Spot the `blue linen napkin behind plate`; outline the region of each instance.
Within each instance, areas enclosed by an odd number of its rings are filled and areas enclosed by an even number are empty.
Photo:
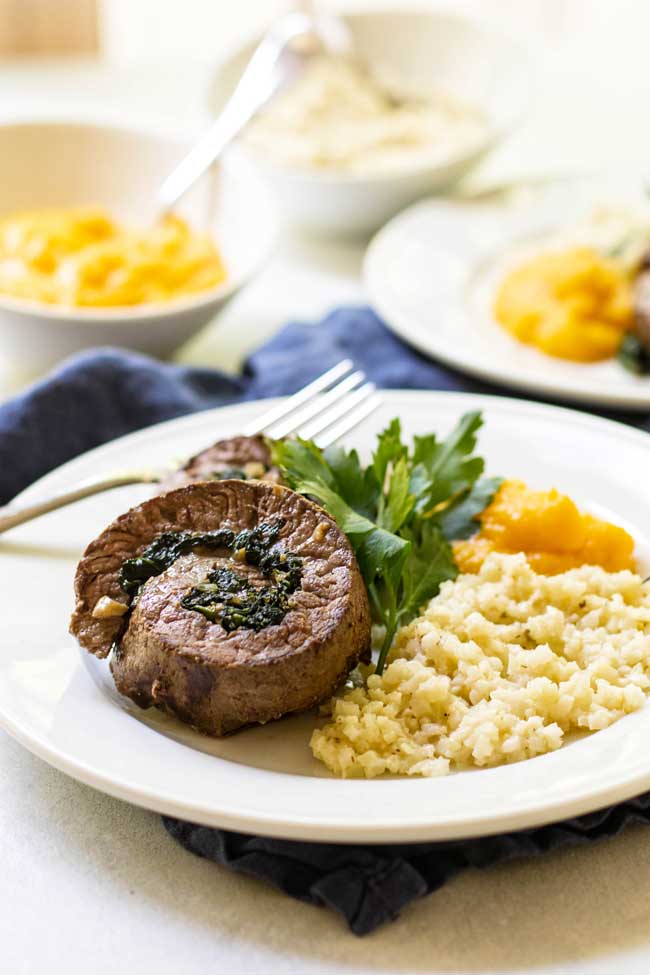
[[[62,365],[55,373],[0,408],[0,503],[5,502],[42,474],[82,452],[114,438],[165,419],[232,402],[291,393],[347,355],[381,387],[504,392],[432,363],[396,339],[368,307],[337,309],[318,325],[291,324],[249,358],[240,378],[216,371],[163,364],[131,352],[109,349],[88,352]],[[218,830],[163,817],[164,824],[171,835],[193,853],[265,881],[297,899],[330,907],[339,912],[356,935],[365,935],[396,916],[412,900],[437,889],[463,868],[486,866],[509,859],[540,854],[563,845],[583,843],[616,834],[630,823],[650,823],[649,795],[567,822],[506,835],[454,842],[373,846],[321,844],[271,839]],[[621,419],[647,427],[648,417],[617,415]]]
[[[433,389],[505,394],[503,389],[471,378],[428,360],[394,336],[369,307],[348,307],[331,312],[319,325],[291,323],[247,359],[242,375],[237,378],[217,370],[165,364],[131,352],[115,349],[96,349],[69,360],[47,378],[0,408],[0,504],[5,503],[38,477],[76,455],[115,438],[166,419],[224,404],[292,393],[343,358],[349,357],[381,388]],[[648,428],[650,418],[640,414],[602,413]]]

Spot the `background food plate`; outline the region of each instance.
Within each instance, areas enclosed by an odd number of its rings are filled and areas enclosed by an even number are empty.
[[[25,746],[57,768],[104,792],[161,812],[212,825],[288,838],[348,842],[391,842],[457,838],[527,827],[592,810],[650,789],[650,704],[605,730],[569,743],[559,751],[506,767],[455,773],[436,779],[389,778],[367,781],[333,779],[312,757],[307,744],[316,716],[307,714],[247,730],[226,739],[211,740],[154,711],[142,711],[116,694],[106,664],[80,652],[67,630],[75,565],[84,547],[115,515],[146,497],[150,488],[134,486],[88,499],[0,537],[0,584],[3,595],[3,637],[0,658],[0,723]],[[554,407],[498,398],[448,393],[386,392],[381,410],[349,439],[366,454],[379,430],[394,416],[400,416],[407,436],[434,430],[445,435],[464,411],[482,408],[486,420],[479,444],[490,473],[522,478],[535,487],[558,486],[595,513],[620,522],[635,534],[644,572],[649,565],[646,532],[650,517],[646,475],[650,467],[650,436],[621,425]],[[260,404],[249,403],[163,423],[90,452],[49,474],[23,494],[22,500],[32,500],[126,466],[137,456],[139,464],[155,467],[179,460],[218,438],[236,433],[260,410]]]
[[[510,266],[561,236],[567,235],[596,210],[605,206],[649,216],[648,184],[637,175],[619,173],[604,177],[579,177],[518,184],[514,189],[468,201],[433,199],[421,202],[399,214],[377,234],[369,246],[364,263],[364,280],[371,304],[396,333],[424,353],[458,369],[494,383],[562,399],[637,410],[650,409],[650,377],[635,377],[612,359],[591,365],[553,358],[512,338],[493,319],[491,308],[496,286]]]

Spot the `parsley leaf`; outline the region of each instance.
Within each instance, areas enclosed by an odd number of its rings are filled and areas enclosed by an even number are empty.
[[[384,627],[385,634],[375,672],[382,674],[396,631],[415,617],[446,580],[455,578],[457,571],[449,541],[456,538],[466,538],[479,528],[475,518],[486,507],[501,482],[496,478],[481,478],[485,462],[474,454],[476,435],[483,421],[479,412],[465,414],[446,440],[438,440],[434,434],[414,438],[412,450],[403,442],[400,421],[396,417],[380,435],[370,465],[363,467],[356,451],[336,446],[322,451],[312,442],[298,439],[271,443],[273,463],[279,467],[287,484],[298,492],[315,498],[334,518],[348,536],[357,557],[368,592],[374,621]]]
[[[435,435],[414,438],[413,473],[413,488],[417,498],[417,507],[420,512],[431,510],[472,485],[483,472],[484,464],[482,458],[471,456],[476,444],[476,433],[482,424],[481,413],[473,412],[464,415],[446,441],[438,442]]]
[[[415,503],[415,497],[410,492],[410,481],[407,457],[403,454],[393,466],[386,494],[382,495],[378,515],[378,523],[391,532],[397,532],[400,528],[406,522],[412,511]]]
[[[383,488],[387,471],[391,463],[396,463],[401,457],[406,456],[407,450],[401,439],[401,425],[398,418],[394,418],[386,429],[378,435],[377,447],[373,455],[373,468],[377,482]]]
[[[399,613],[399,625],[409,621],[431,597],[431,592],[437,592],[442,582],[456,577],[457,571],[450,547],[446,544],[439,527],[430,520],[422,520],[416,524],[410,533],[411,547],[402,571],[404,604]]]
[[[368,518],[372,518],[375,511],[379,495],[379,485],[376,479],[372,468],[362,469],[356,450],[347,451],[336,445],[325,450],[323,457],[332,474],[337,488],[341,494],[354,509]]]
[[[447,540],[458,540],[465,539],[476,533],[481,528],[476,516],[481,514],[491,501],[502,482],[501,478],[481,478],[467,491],[462,494],[435,518]]]

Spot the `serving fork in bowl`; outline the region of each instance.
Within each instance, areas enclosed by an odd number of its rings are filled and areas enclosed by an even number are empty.
[[[363,371],[355,369],[351,360],[344,359],[289,397],[274,405],[248,424],[241,433],[245,436],[265,435],[271,439],[281,439],[292,435],[313,440],[321,449],[329,446],[351,431],[374,412],[381,400],[374,383],[367,381]],[[115,488],[138,483],[158,484],[171,473],[168,469],[150,471],[126,471],[81,484],[78,488],[26,506],[15,507],[11,504],[0,510],[0,534],[12,528],[80,500]]]

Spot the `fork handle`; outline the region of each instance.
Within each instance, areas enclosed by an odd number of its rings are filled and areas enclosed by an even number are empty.
[[[125,473],[86,483],[71,491],[60,494],[52,498],[13,510],[10,505],[0,510],[0,534],[12,528],[80,500],[111,489],[127,485],[139,483],[151,483],[159,480],[153,476],[140,473]]]

